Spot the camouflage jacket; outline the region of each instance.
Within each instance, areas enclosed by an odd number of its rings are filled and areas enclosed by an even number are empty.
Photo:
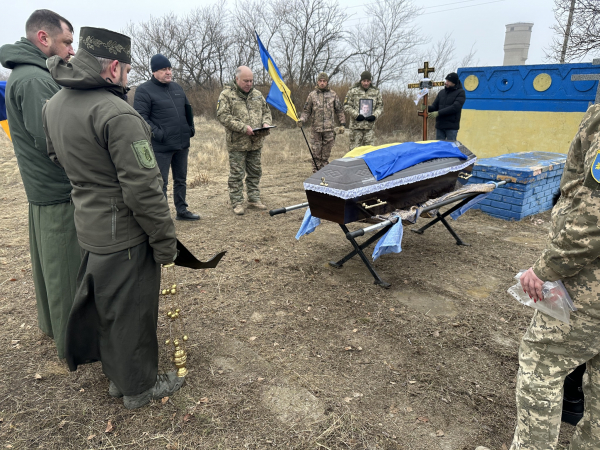
[[[598,281],[600,281],[600,209],[600,183],[595,180],[600,178],[600,104],[595,104],[589,108],[570,147],[560,185],[561,197],[552,211],[551,227],[547,246],[533,267],[535,274],[544,281],[562,280],[570,291],[575,294],[592,290],[596,292],[594,299],[598,296]]]
[[[248,151],[261,149],[265,138],[268,134],[268,131],[252,136],[246,135],[246,127],[259,128],[265,123],[272,124],[272,118],[270,110],[261,92],[253,88],[246,96],[240,92],[234,82],[225,86],[218,99],[217,112],[217,119],[226,128],[226,146],[228,151]]]
[[[355,119],[359,114],[359,105],[361,99],[373,99],[373,110],[372,114],[377,118],[379,118],[383,112],[383,102],[381,93],[379,89],[372,85],[365,91],[360,82],[358,82],[349,90],[345,98],[344,105],[344,110],[349,116],[349,128],[359,130],[369,130],[374,128],[376,121],[372,122],[366,121],[357,122]]]
[[[304,106],[300,121],[305,122],[313,115],[313,121],[312,125],[313,131],[320,132],[333,131],[335,124],[334,117],[336,114],[341,125],[345,126],[345,115],[340,101],[337,94],[332,90],[328,89],[324,91],[317,88],[309,94]]]

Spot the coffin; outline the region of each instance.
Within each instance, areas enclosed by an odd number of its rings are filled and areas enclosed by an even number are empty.
[[[305,180],[304,186],[312,216],[341,224],[345,224],[391,212],[398,209],[407,209],[435,197],[439,197],[454,190],[459,179],[466,179],[471,171],[476,160],[476,156],[460,143],[456,142],[461,152],[467,156],[467,160],[459,158],[440,158],[420,163],[395,173],[377,181],[362,158],[348,157],[335,160]]]

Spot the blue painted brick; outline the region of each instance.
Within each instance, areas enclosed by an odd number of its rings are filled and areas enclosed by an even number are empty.
[[[511,190],[513,197],[517,198],[524,199],[531,197],[533,194],[533,190],[522,191],[512,190]]]
[[[481,206],[481,210],[485,212],[506,220],[515,219],[519,220],[522,214],[506,210],[496,208],[489,206]]]
[[[488,195],[487,199],[498,201],[503,201],[503,196],[499,194],[501,193],[492,192],[490,195]]]
[[[523,201],[523,199],[514,198],[514,197],[503,196],[502,201],[509,204],[517,205],[521,205],[525,204]]]
[[[494,207],[495,208],[509,210],[511,209],[511,205],[506,203],[497,201],[491,200],[490,206]]]

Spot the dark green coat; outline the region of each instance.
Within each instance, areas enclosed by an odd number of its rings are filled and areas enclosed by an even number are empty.
[[[124,89],[106,81],[100,75],[100,65],[96,58],[81,48],[68,64],[57,56],[48,59],[48,66],[53,77],[58,84],[67,88],[61,91],[43,107],[43,120],[50,158],[63,166],[73,185],[72,197],[75,208],[75,221],[79,242],[83,249],[99,254],[109,254],[129,248],[148,240],[153,249],[155,262],[160,263],[172,262],[176,254],[175,231],[168,205],[162,191],[162,180],[150,142],[151,131],[144,119],[123,99]]]
[[[53,97],[61,88],[52,78],[46,66],[47,57],[27,39],[23,38],[18,43],[0,46],[0,63],[5,67],[12,70],[6,86],[6,106],[9,126],[15,152],[28,201],[35,205],[42,206],[68,202],[71,190],[71,185],[63,169],[53,163],[48,157],[46,149],[46,140],[42,124],[42,108],[46,101]]]

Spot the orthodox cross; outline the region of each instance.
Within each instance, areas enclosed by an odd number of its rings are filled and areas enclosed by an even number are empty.
[[[593,81],[600,80],[600,74],[581,74],[577,75],[571,75],[571,81]],[[596,93],[595,103],[600,103],[600,81],[598,87]],[[593,62],[594,65],[600,65],[600,59],[594,59]]]
[[[424,94],[423,99],[424,111],[418,112],[418,115],[423,117],[423,141],[427,140],[427,128],[428,108],[427,110],[428,102],[428,94]],[[408,84],[408,88],[428,89],[435,86],[444,86],[444,82],[421,81],[420,83],[416,83]],[[429,66],[429,62],[424,62],[423,68],[418,68],[418,73],[422,73],[424,76],[424,78],[429,78],[429,73],[435,72],[435,68]]]

